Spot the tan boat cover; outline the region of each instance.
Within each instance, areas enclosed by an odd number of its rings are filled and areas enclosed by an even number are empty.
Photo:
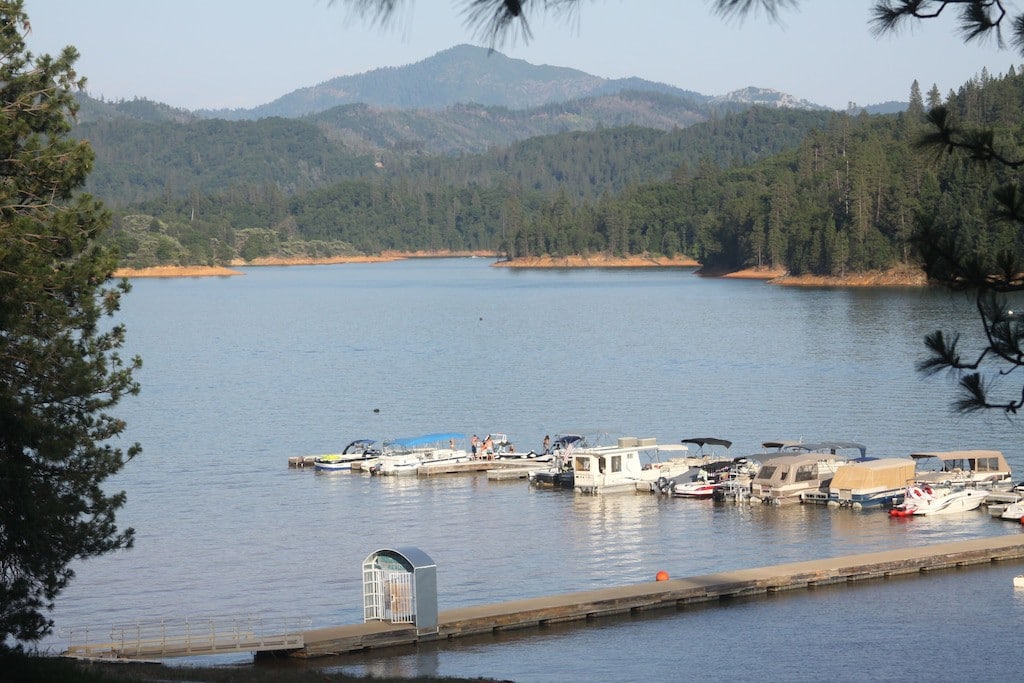
[[[899,488],[905,486],[915,478],[915,462],[908,458],[885,458],[881,459],[846,464],[838,468],[830,484],[830,490],[862,490],[880,487],[887,489]]]

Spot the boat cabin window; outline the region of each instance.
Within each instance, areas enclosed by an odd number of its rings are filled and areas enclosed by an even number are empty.
[[[574,468],[578,471],[590,471],[590,459],[585,457],[579,457],[575,459],[576,464]]]
[[[799,466],[796,472],[795,481],[798,482],[816,480],[817,467],[815,463]]]
[[[979,458],[975,460],[970,460],[972,471],[983,472],[996,472],[1000,471],[999,458],[995,457],[989,458]]]
[[[761,467],[756,476],[757,479],[766,480],[771,480],[777,468],[776,466],[765,465]]]
[[[622,472],[622,456],[611,456],[611,472]]]

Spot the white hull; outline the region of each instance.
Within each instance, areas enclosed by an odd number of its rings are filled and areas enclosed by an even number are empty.
[[[421,452],[391,456],[382,456],[374,467],[372,472],[385,476],[416,474],[420,467],[426,467],[468,462],[471,457],[464,450],[443,450]]]
[[[1018,503],[1013,503],[1006,506],[999,515],[1002,519],[1014,521],[1014,520],[1019,521],[1024,517],[1024,502],[1016,502]]]
[[[944,494],[938,493],[933,497],[914,501],[906,500],[905,505],[912,506],[913,515],[942,515],[959,513],[977,509],[984,502],[988,492],[975,489],[956,489]]]

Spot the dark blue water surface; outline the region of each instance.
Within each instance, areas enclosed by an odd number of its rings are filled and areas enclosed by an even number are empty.
[[[524,481],[488,482],[483,475],[431,478],[379,478],[288,469],[288,456],[335,452],[355,438],[385,438],[443,431],[508,433],[520,449],[539,448],[544,435],[570,431],[656,438],[663,444],[703,435],[731,439],[733,455],[755,453],[764,439],[857,440],[879,457],[955,448],[1001,449],[1018,472],[1024,471],[1020,426],[997,415],[957,417],[948,412],[953,389],[945,378],[924,380],[914,371],[926,333],[939,328],[972,331],[976,322],[969,302],[942,293],[895,289],[843,290],[782,288],[758,282],[702,279],[685,269],[515,271],[490,267],[485,259],[446,259],[332,266],[246,269],[243,277],[136,281],[123,309],[131,351],[143,356],[142,393],[117,409],[129,424],[124,442],[141,441],[145,451],[111,483],[130,497],[118,520],[138,531],[135,549],[80,564],[54,615],[59,628],[171,617],[256,613],[272,617],[309,617],[316,628],[362,620],[361,562],[379,548],[414,545],[437,561],[440,609],[644,581],[664,569],[674,577],[1021,531],[978,512],[945,518],[891,520],[884,514],[799,506],[791,508],[733,506],[631,493],[589,497],[530,488]],[[860,680],[910,676],[933,680],[1016,679],[1024,599],[1011,588],[1020,565],[1006,564],[773,596],[634,618],[612,619],[364,656],[314,661],[311,665],[393,675],[491,676],[519,681],[632,680]]]

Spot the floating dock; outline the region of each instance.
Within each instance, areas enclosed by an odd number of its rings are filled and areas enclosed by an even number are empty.
[[[484,459],[480,458],[461,463],[426,465],[417,468],[416,474],[422,477],[426,477],[447,474],[454,474],[488,472],[488,479],[496,480],[509,479],[522,479],[527,477],[529,471],[540,469],[549,466],[549,463],[535,463],[529,466],[530,459]],[[315,456],[292,456],[288,458],[288,467],[293,468],[302,468],[315,469]],[[351,468],[352,472],[363,473],[363,462],[354,461]],[[514,472],[506,477],[499,474],[492,476],[492,472],[502,473],[507,472]],[[345,469],[338,472],[344,475]]]
[[[664,609],[677,609],[692,604],[749,596],[927,572],[944,569],[1024,559],[1024,533],[878,552],[645,583],[441,611],[438,615],[438,630],[434,633],[418,633],[412,625],[375,622],[311,630],[303,633],[304,647],[288,652],[293,657],[313,657],[351,653],[369,649],[438,641],[505,630],[532,628],[560,622],[588,621],[601,617]]]
[[[442,611],[437,614],[437,628],[424,633],[411,624],[397,624],[379,621],[307,630],[284,628],[265,636],[260,633],[272,631],[272,627],[220,629],[215,638],[208,627],[186,636],[168,636],[161,625],[159,637],[147,632],[136,634],[136,629],[110,629],[102,643],[81,642],[68,649],[67,656],[112,659],[150,659],[186,655],[192,656],[248,649],[258,656],[287,656],[305,658],[353,653],[371,649],[436,642],[506,630],[534,628],[561,622],[587,622],[602,617],[668,609],[679,609],[693,604],[913,574],[967,566],[1024,560],[1024,533],[921,546],[658,581]]]

